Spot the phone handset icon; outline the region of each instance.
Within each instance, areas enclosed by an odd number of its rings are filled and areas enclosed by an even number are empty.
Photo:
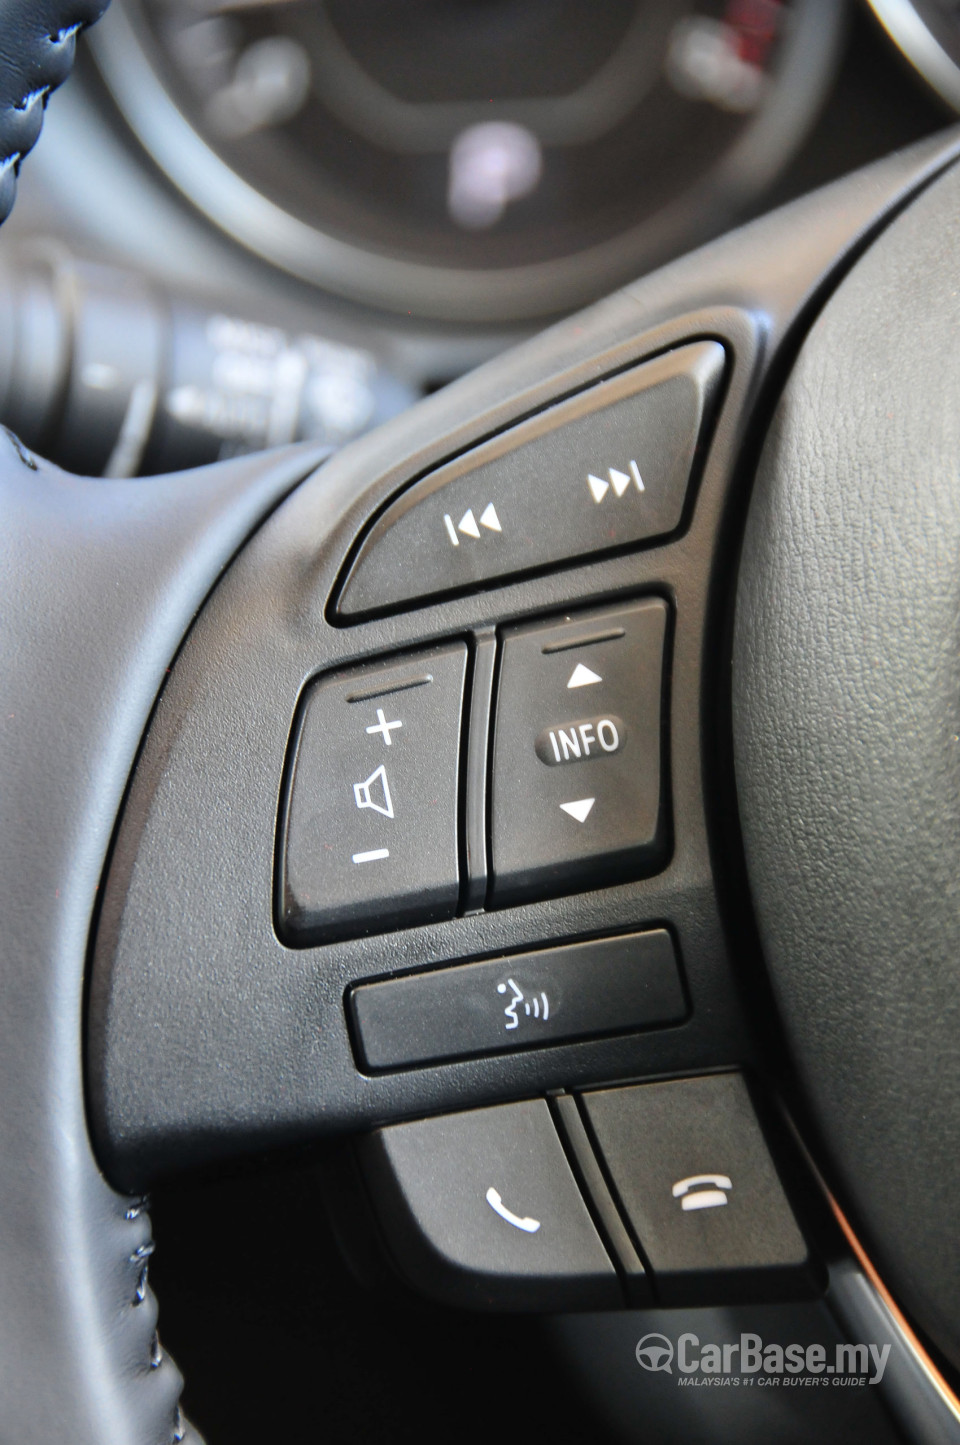
[[[672,1187],[672,1196],[680,1201],[682,1210],[687,1211],[723,1206],[728,1203],[727,1192],[732,1189],[732,1181],[728,1176],[720,1174],[704,1174],[679,1179]]]
[[[486,1192],[485,1198],[490,1207],[502,1218],[517,1229],[530,1234],[537,1232],[541,1226],[541,1221],[528,1217],[521,1217],[516,1215],[505,1206],[500,1195],[496,1189],[491,1186]]]

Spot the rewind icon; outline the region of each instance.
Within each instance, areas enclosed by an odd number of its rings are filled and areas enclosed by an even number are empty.
[[[478,521],[472,507],[467,510],[455,527],[452,517],[448,514],[444,514],[444,523],[451,546],[460,547],[459,533],[475,541],[481,538],[481,526],[492,532],[499,533],[503,531],[494,503],[490,502],[482,511]]]

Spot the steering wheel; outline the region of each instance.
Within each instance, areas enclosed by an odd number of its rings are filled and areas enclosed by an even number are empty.
[[[498,359],[334,456],[302,446],[136,483],[72,477],[0,438],[4,700],[0,743],[2,958],[0,973],[0,1399],[8,1438],[124,1445],[198,1439],[178,1410],[181,1376],[159,1345],[148,1267],[153,1245],[143,1192],[165,1172],[265,1148],[619,1082],[747,1070],[759,1092],[784,1099],[857,1259],[860,1284],[881,1301],[948,1425],[960,1419],[946,1376],[960,1367],[960,1241],[954,1224],[960,1120],[957,876],[960,849],[958,359],[960,296],[951,265],[960,212],[960,142],[954,133],[901,154],[682,259]],[[497,836],[486,828],[489,698],[507,685],[493,658],[505,634],[637,598],[658,600],[669,620],[656,846],[592,873],[533,879],[499,894]],[[461,832],[454,897],[388,918],[364,908],[298,927],[282,841],[290,820],[291,737],[319,685],[412,658],[449,656],[454,642],[470,659],[467,782],[482,798]],[[506,437],[557,437],[602,385],[629,389],[636,368],[670,366],[691,346],[722,351],[723,365],[677,519],[650,535],[594,539],[587,521],[545,559],[537,550],[561,493],[547,490],[527,561],[449,567],[510,528],[509,493],[491,513],[487,497],[391,563],[376,546],[483,458],[501,466]],[[599,1030],[538,1048],[482,1050],[376,1068],[358,1037],[357,990],[536,949],[661,927],[682,958],[684,1007],[668,1028]],[[0,208],[9,211],[19,161],[36,139],[46,95],[68,72],[76,33],[102,5],[7,2],[3,26]],[[631,482],[625,454],[577,505],[614,508]],[[375,772],[353,785],[356,808],[393,816],[394,800]],[[495,1190],[491,1208],[528,1235],[540,1222],[511,1212]],[[712,1203],[731,1186],[713,1174]]]

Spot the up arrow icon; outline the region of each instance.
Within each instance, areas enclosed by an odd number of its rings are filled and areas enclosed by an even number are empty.
[[[567,684],[569,690],[596,684],[602,682],[602,677],[581,663],[577,665],[573,671]]]

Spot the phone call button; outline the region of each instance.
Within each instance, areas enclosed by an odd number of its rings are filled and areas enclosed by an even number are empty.
[[[535,1099],[384,1127],[361,1143],[361,1156],[368,1185],[394,1258],[411,1283],[444,1303],[484,1308],[546,1310],[615,1308],[624,1302],[616,1274],[597,1232],[565,1154],[545,1099]]]

